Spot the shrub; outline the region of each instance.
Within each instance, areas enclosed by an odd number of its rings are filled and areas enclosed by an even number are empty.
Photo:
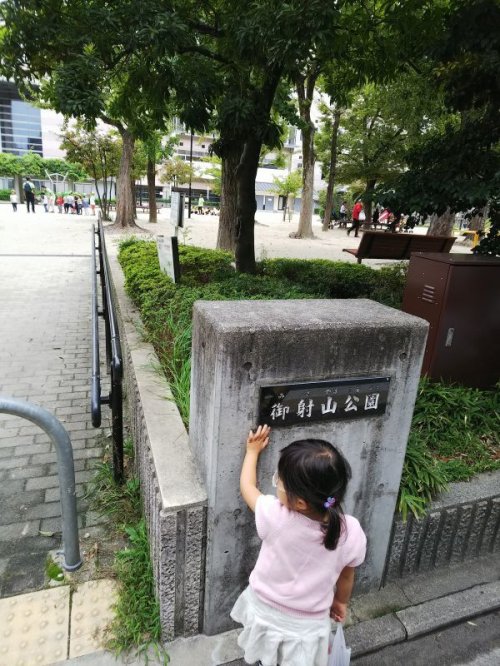
[[[182,281],[176,285],[160,270],[155,242],[128,239],[120,245],[119,258],[125,274],[127,292],[140,308],[148,338],[154,345],[185,424],[189,421],[191,325],[193,303],[198,300],[345,298],[368,297],[394,307],[400,307],[406,278],[406,264],[399,264],[377,270],[361,265],[323,260],[272,259],[260,262],[258,275],[236,274],[231,265],[231,255],[225,252],[182,246],[180,252]],[[445,487],[447,481],[468,478],[476,472],[500,467],[497,433],[500,429],[499,396],[495,394],[430,382],[423,380],[419,390],[403,473],[398,506],[405,518],[410,511],[418,517],[424,513],[426,505],[434,494]]]
[[[9,189],[0,189],[0,201],[10,201],[11,190]]]
[[[260,263],[261,274],[298,284],[313,295],[329,298],[350,298],[369,297],[376,279],[374,270],[362,265],[322,260],[272,259]]]
[[[181,265],[181,276],[183,284],[205,284],[209,282],[216,281],[234,276],[235,272],[231,264],[233,260],[232,255],[228,252],[220,250],[208,250],[191,246],[181,245],[179,248],[179,257]]]

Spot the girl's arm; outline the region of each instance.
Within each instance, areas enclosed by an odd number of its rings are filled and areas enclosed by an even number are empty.
[[[268,445],[270,429],[266,424],[258,427],[255,433],[251,430],[247,439],[246,450],[246,454],[243,463],[240,476],[240,489],[243,499],[251,510],[255,512],[255,506],[258,498],[261,494],[257,487],[257,465],[259,456],[263,449]]]
[[[330,612],[330,617],[337,622],[344,622],[346,618],[348,604],[351,597],[354,582],[355,572],[355,568],[351,567],[345,567],[342,571],[337,581],[335,594],[332,606]]]

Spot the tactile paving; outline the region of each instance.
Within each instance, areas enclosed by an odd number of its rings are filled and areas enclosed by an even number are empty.
[[[80,584],[72,597],[70,646],[69,657],[73,658],[91,653],[101,648],[106,628],[113,618],[112,606],[115,602],[117,587],[115,582],[111,580],[96,580]]]
[[[44,666],[65,660],[67,656],[69,617],[69,599],[70,591],[68,586],[64,586],[0,600],[0,666]]]

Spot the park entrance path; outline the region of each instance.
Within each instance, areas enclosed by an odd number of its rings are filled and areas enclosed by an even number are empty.
[[[89,393],[91,368],[90,281],[91,218],[45,213],[37,206],[37,213],[28,215],[22,208],[16,215],[6,206],[0,206],[0,395],[27,400],[48,409],[60,420],[69,433],[74,453],[80,527],[85,529],[97,522],[82,498],[86,484],[92,476],[96,460],[102,457],[102,430],[92,428],[89,407]],[[0,415],[0,598],[40,589],[44,586],[45,562],[48,551],[60,547],[61,519],[56,454],[50,440],[37,426],[16,417]],[[103,409],[103,426],[107,426],[107,410]]]

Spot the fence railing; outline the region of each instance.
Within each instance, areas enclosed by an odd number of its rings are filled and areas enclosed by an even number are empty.
[[[62,521],[62,535],[63,545],[61,553],[63,557],[62,567],[69,571],[77,570],[82,564],[79,547],[74,465],[72,446],[67,432],[55,416],[40,406],[20,400],[0,396],[0,413],[17,416],[30,421],[46,432],[55,446],[57,455]]]
[[[92,349],[91,411],[93,427],[101,426],[101,405],[106,404],[110,405],[112,416],[113,470],[115,480],[120,483],[123,479],[123,392],[122,388],[123,374],[123,360],[116,313],[111,286],[109,264],[102,222],[99,218],[97,231],[94,224],[92,227]],[[99,317],[103,318],[105,327],[106,355],[106,366],[111,379],[110,392],[108,396],[102,395],[101,389],[99,336]],[[101,310],[99,306],[97,276],[99,276],[101,289]]]

